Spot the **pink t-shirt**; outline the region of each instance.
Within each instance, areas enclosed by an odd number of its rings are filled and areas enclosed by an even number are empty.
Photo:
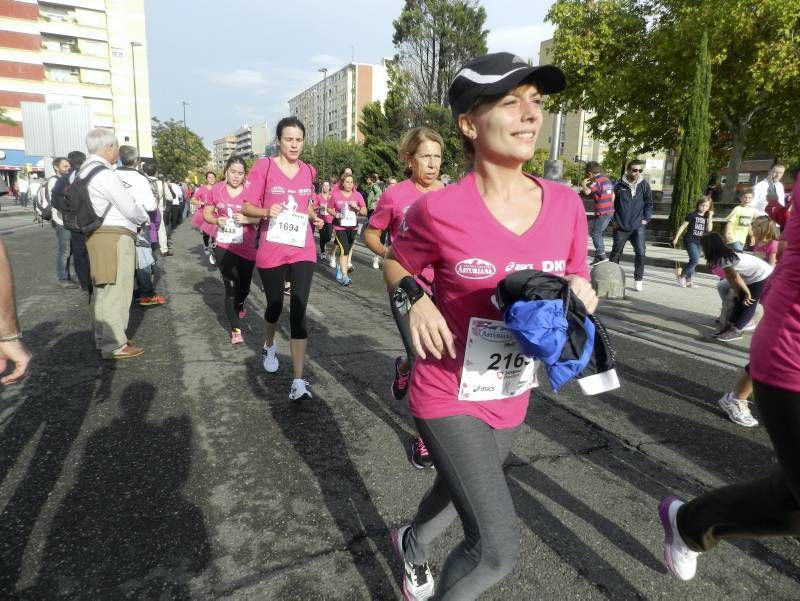
[[[315,196],[314,202],[318,209],[317,213],[320,217],[325,223],[329,224],[333,222],[333,216],[327,213],[327,208],[329,203],[332,203],[332,196],[326,199],[321,193]]]
[[[406,179],[390,187],[381,195],[369,220],[369,225],[374,228],[383,231],[388,229],[392,239],[397,239],[399,232],[400,226],[409,207],[424,194],[417,189],[412,180]]]
[[[356,212],[362,208],[366,208],[365,202],[361,194],[357,190],[352,190],[350,195],[346,197],[342,190],[337,190],[332,193],[333,206],[337,212],[341,212],[342,209],[347,202],[357,202],[359,209],[350,209]],[[334,230],[338,231],[345,230],[355,230],[357,226],[344,227],[339,225],[339,219],[334,219]]]
[[[216,237],[217,226],[206,222],[203,217],[203,207],[207,204],[210,197],[210,188],[207,188],[205,184],[197,188],[194,194],[193,198],[199,200],[200,204],[192,218],[192,225],[208,235],[212,237]]]
[[[252,168],[248,176],[242,198],[254,206],[268,210],[273,204],[282,204],[286,209],[307,215],[309,204],[314,194],[313,182],[316,173],[313,167],[299,160],[297,174],[290,178],[283,172],[273,157],[259,159]],[[316,253],[311,223],[307,223],[306,241],[303,247],[273,242],[266,239],[270,218],[265,218],[261,225],[261,237],[256,256],[256,267],[261,268],[272,268],[282,265],[306,261],[316,262]]]
[[[471,172],[455,185],[425,195],[410,208],[392,248],[395,257],[410,273],[418,273],[429,264],[434,268],[436,303],[455,338],[456,360],[446,355],[440,361],[430,356],[416,361],[411,380],[410,409],[413,415],[427,420],[461,414],[474,416],[495,428],[513,427],[523,422],[529,399],[529,392],[505,399],[478,402],[457,400],[470,318],[475,317],[502,320],[502,316],[491,300],[498,283],[514,270],[535,269],[560,275],[575,274],[588,279],[588,270],[585,258],[587,249],[587,222],[583,206],[577,194],[563,185],[532,177],[542,188],[542,207],[535,223],[527,232],[518,236],[501,225],[489,211],[476,186],[475,177]]]
[[[370,226],[381,231],[388,230],[393,241],[398,237],[403,220],[407,211],[424,194],[417,189],[412,180],[406,179],[386,189],[377,202],[375,209],[369,221]],[[432,294],[427,282],[433,282],[434,276],[432,268],[426,268],[421,273],[423,280],[418,280],[428,294]]]
[[[777,240],[773,240],[769,242],[761,242],[754,244],[753,249],[754,254],[765,260],[768,260],[770,255],[776,255],[778,251],[779,244]]]
[[[231,214],[242,213],[243,195],[243,189],[235,198],[231,198],[225,181],[215,184],[205,196],[206,204],[214,207],[214,216],[218,218],[222,217],[229,218]],[[239,244],[227,244],[217,241],[216,246],[249,260],[256,260],[256,228],[252,225],[243,225],[243,242]]]
[[[760,300],[765,312],[752,338],[750,346],[750,373],[753,379],[765,384],[800,393],[800,217],[797,210],[792,210],[781,237],[787,244]]]

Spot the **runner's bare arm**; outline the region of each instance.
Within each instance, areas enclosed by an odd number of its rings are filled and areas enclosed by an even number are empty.
[[[13,339],[20,334],[16,311],[13,277],[4,242],[0,240],[0,337],[8,339],[0,343],[0,373],[5,372],[9,360],[14,363],[14,371],[0,379],[0,383],[5,384],[15,383],[23,379],[28,375],[31,358],[31,354],[20,339]]]
[[[364,243],[371,251],[377,255],[385,257],[388,252],[388,248],[381,243],[380,240],[381,230],[368,225],[364,233]]]

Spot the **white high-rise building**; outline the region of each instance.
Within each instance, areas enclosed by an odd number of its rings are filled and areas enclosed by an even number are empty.
[[[351,63],[338,70],[321,77],[320,81],[289,100],[290,114],[298,117],[303,123],[306,129],[306,143],[315,144],[325,137],[361,141],[363,137],[357,127],[365,105],[376,100],[384,102],[388,93],[388,77],[385,60],[380,64]],[[323,93],[327,100],[323,104]],[[323,126],[327,131],[323,135]]]

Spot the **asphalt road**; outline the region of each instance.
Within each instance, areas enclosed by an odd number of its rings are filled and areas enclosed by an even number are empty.
[[[389,392],[394,357],[403,350],[387,305],[380,273],[359,253],[352,288],[340,288],[327,267],[319,266],[311,294],[308,372],[314,399],[299,406],[289,403],[287,315],[282,316],[279,344],[280,372],[268,376],[260,366],[263,296],[254,283],[242,347],[231,348],[225,329],[221,279],[199,251],[200,236],[185,226],[176,234],[176,256],[165,259],[158,288],[170,301],[164,308],[133,309],[129,336],[147,349],[143,358],[103,363],[94,352],[86,296],[56,287],[53,261],[55,238],[49,228],[0,226],[0,233],[10,249],[17,283],[18,308],[27,343],[36,355],[32,376],[23,384],[0,393],[0,599],[397,599],[400,571],[389,546],[388,529],[410,519],[434,472],[414,470],[406,459],[413,432],[404,404],[392,401]],[[689,584],[671,580],[662,564],[662,532],[655,509],[660,498],[672,492],[687,498],[713,486],[764,474],[774,462],[764,428],[744,429],[722,417],[715,400],[729,388],[745,356],[743,349],[712,353],[666,301],[660,305],[655,282],[666,273],[649,268],[646,283],[654,301],[604,305],[619,358],[622,389],[597,397],[582,397],[575,384],[554,395],[545,381],[536,393],[506,471],[519,515],[522,556],[513,573],[482,598],[499,600],[628,599],[800,599],[800,545],[793,538],[725,543],[700,560],[698,576]],[[437,543],[432,564],[435,573],[462,533],[455,523]]]

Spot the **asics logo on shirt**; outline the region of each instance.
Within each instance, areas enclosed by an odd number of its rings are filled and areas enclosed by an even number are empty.
[[[566,267],[566,260],[557,260],[553,261],[547,260],[541,261],[541,267],[540,271],[545,272],[564,272]],[[505,266],[505,272],[528,270],[536,269],[535,263],[518,263],[511,261]]]
[[[507,264],[505,268],[505,272],[518,271],[526,270],[531,269],[535,269],[534,263],[517,263],[512,261]]]
[[[497,271],[494,265],[486,261],[479,258],[470,258],[461,261],[455,265],[455,270],[456,274],[463,278],[476,280],[489,278],[493,276]]]

